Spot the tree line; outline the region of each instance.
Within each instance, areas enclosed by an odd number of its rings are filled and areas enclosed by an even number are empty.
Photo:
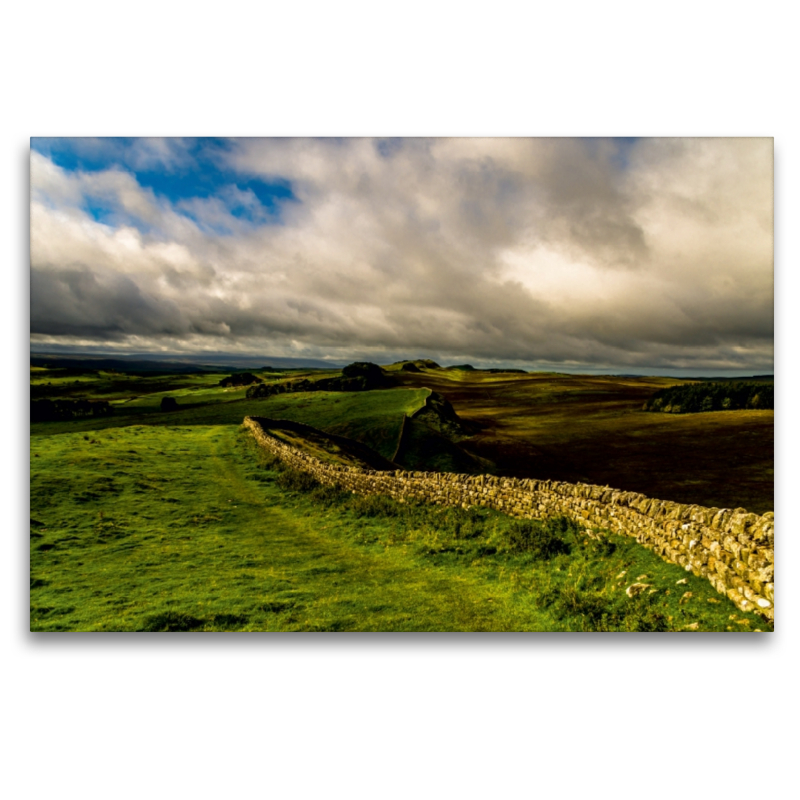
[[[693,413],[726,410],[759,409],[774,409],[774,383],[722,382],[704,382],[702,383],[682,384],[659,390],[643,406],[644,411],[672,413]]]
[[[97,401],[80,400],[50,399],[30,400],[30,422],[34,422],[71,420],[78,418],[110,416],[114,410],[108,401],[101,400]]]
[[[251,385],[246,392],[247,399],[268,397],[276,394],[301,392],[332,391],[350,392],[389,388],[395,385],[395,381],[383,371],[381,367],[371,362],[356,362],[343,368],[341,377],[322,378],[313,380],[305,379],[268,384],[262,383]]]

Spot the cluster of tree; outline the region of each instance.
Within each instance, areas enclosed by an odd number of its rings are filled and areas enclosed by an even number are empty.
[[[514,368],[497,368],[477,369],[473,366],[469,364],[462,364],[445,367],[449,370],[473,371],[477,371],[489,373],[520,373],[525,374],[526,370]]]
[[[69,420],[79,418],[108,416],[114,413],[109,401],[70,400],[60,399],[42,399],[30,401],[30,422],[56,421]]]
[[[356,362],[343,368],[341,376],[320,379],[314,381],[306,379],[277,383],[251,385],[246,394],[247,398],[261,398],[283,393],[326,391],[363,391],[384,388],[394,385],[394,381],[376,364],[369,362]]]
[[[673,413],[693,413],[710,411],[752,409],[774,409],[774,383],[724,382],[702,382],[704,383],[682,384],[664,389],[655,393],[643,406],[645,411]]]
[[[249,372],[245,372],[241,373],[233,374],[219,381],[219,386],[224,387],[249,386],[253,384],[257,384],[262,383],[262,379],[255,375]]]
[[[413,360],[406,360],[395,362],[391,366],[396,366],[400,365],[400,369],[413,372],[419,372],[425,369],[437,369],[441,368],[438,363],[430,359],[417,359]]]

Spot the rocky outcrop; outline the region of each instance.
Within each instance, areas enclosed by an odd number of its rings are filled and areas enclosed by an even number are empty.
[[[448,400],[441,394],[435,391],[431,391],[420,408],[411,414],[411,418],[424,423],[429,427],[450,438],[455,439],[466,436],[471,432],[456,412]]]
[[[322,483],[340,486],[356,493],[386,495],[401,501],[415,499],[451,506],[485,506],[516,517],[541,519],[556,516],[565,516],[584,525],[628,536],[657,553],[666,561],[677,564],[708,581],[743,611],[756,611],[769,620],[774,620],[774,513],[757,515],[742,509],[721,509],[682,504],[650,498],[640,494],[594,485],[449,473],[397,471],[390,472],[327,464],[269,435],[256,419],[247,417],[244,422],[259,444],[294,468],[306,471]]]

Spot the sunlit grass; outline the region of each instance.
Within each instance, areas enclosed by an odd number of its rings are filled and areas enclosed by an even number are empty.
[[[566,545],[528,546],[542,537],[496,512],[398,504],[382,498],[362,498],[319,487],[267,460],[240,426],[161,426],[141,426],[31,438],[31,630],[683,630],[766,630],[768,625],[753,615],[741,614],[706,583],[665,562],[630,540],[602,535],[599,541],[569,526],[551,529]],[[624,590],[635,581],[648,583],[647,593],[631,600]]]

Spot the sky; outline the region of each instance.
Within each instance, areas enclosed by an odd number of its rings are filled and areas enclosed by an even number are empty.
[[[317,358],[339,363],[364,359],[384,363],[405,358],[429,357],[441,362],[575,372],[703,375],[772,373],[774,352],[773,207],[773,140],[769,138],[576,139],[572,138],[334,139],[31,139],[31,350],[202,356],[206,354]]]

